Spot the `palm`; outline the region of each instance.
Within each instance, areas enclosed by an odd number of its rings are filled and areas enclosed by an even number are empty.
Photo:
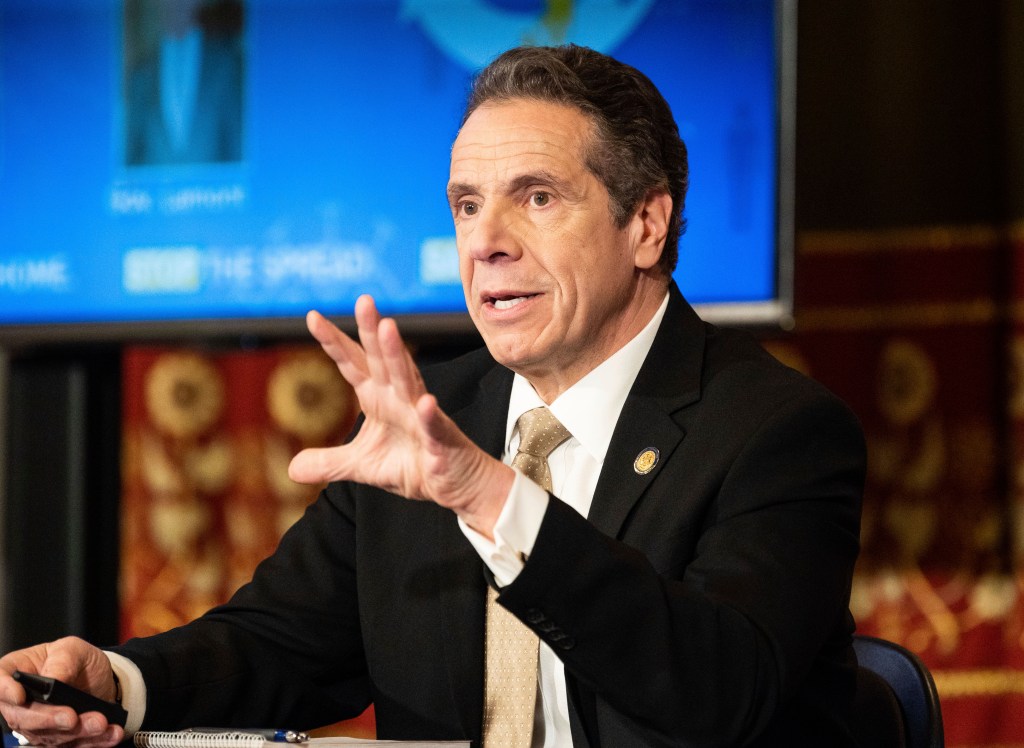
[[[347,451],[352,469],[349,479],[383,488],[408,498],[429,499],[423,462],[424,443],[416,416],[414,406],[398,409],[380,402],[379,394],[373,387],[363,386],[356,390],[365,419],[356,437],[343,449]]]
[[[430,500],[459,512],[475,513],[486,503],[487,514],[495,514],[491,494],[500,495],[498,510],[512,478],[504,474],[505,481],[495,479],[505,468],[474,445],[439,408],[433,396],[429,394],[392,320],[381,320],[369,296],[357,302],[356,316],[362,347],[314,312],[308,320],[310,330],[355,390],[365,419],[356,437],[347,445],[328,449],[306,450],[294,458],[289,473],[298,482],[349,480],[375,486],[411,499]]]

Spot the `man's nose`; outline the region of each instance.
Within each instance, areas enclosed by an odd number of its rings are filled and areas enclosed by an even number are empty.
[[[510,207],[492,202],[481,207],[468,238],[468,246],[471,257],[476,261],[491,262],[503,260],[517,260],[522,254],[519,232],[516,227],[514,214]]]

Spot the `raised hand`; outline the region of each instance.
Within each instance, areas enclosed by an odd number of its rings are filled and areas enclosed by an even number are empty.
[[[307,315],[307,327],[355,390],[365,419],[359,433],[349,444],[331,448],[303,450],[293,459],[288,474],[297,482],[314,483],[330,480],[349,480],[379,487],[411,499],[433,501],[458,513],[470,526],[489,537],[513,482],[513,470],[485,453],[469,440],[440,408],[435,398],[429,394],[392,318],[381,318],[371,297],[362,295],[357,302],[355,314],[361,346],[315,311]]]
[[[9,653],[0,659],[0,712],[10,727],[26,737],[35,745],[65,745],[74,748],[107,748],[124,740],[123,727],[108,724],[104,716],[94,711],[79,715],[69,707],[27,702],[24,690],[10,675],[16,670],[56,678],[105,700],[113,700],[115,695],[113,675],[108,659],[99,649],[76,637],[70,637]]]

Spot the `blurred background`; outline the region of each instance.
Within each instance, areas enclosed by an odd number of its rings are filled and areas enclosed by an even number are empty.
[[[852,602],[860,631],[901,642],[924,658],[938,682],[948,746],[1024,746],[1024,251],[1024,4],[1011,0],[972,3],[868,0],[804,1],[796,12],[794,150],[779,149],[778,173],[794,179],[792,292],[775,320],[746,320],[776,357],[822,381],[850,404],[865,426],[870,460],[858,572]],[[166,629],[227,598],[317,491],[289,483],[283,470],[298,448],[342,440],[357,414],[348,387],[293,321],[239,333],[224,325],[112,335],[9,336],[0,351],[0,650],[76,632],[100,644]],[[449,357],[479,342],[464,323],[421,318],[411,325],[410,341],[423,363]],[[341,730],[371,734],[372,713]],[[205,159],[240,159],[229,145]],[[684,236],[680,273],[685,276],[689,236]],[[15,249],[0,243],[0,268]],[[133,157],[160,163],[168,151]],[[0,126],[0,144],[20,135]],[[495,0],[495,5],[520,10],[525,4]],[[0,180],[3,195],[18,186]],[[143,24],[128,11],[124,24]]]

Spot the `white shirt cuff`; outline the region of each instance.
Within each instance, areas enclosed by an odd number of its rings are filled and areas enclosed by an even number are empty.
[[[125,729],[125,738],[132,737],[139,729],[145,716],[146,704],[146,686],[141,672],[135,663],[123,656],[109,651],[103,651],[110,663],[112,669],[118,678],[121,688],[122,706],[128,713]]]
[[[511,489],[494,528],[494,541],[490,540],[472,528],[460,518],[458,522],[462,531],[493,574],[499,586],[505,586],[513,582],[524,566],[524,561],[531,553],[549,502],[549,495],[545,490],[517,470]]]

